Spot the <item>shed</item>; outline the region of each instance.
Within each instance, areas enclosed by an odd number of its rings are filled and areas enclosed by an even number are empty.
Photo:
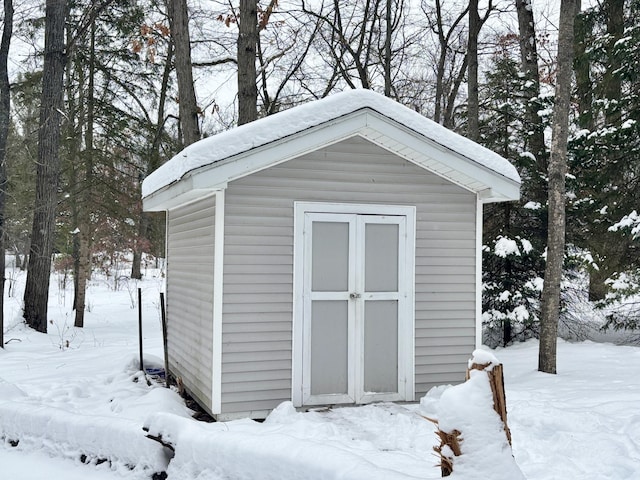
[[[188,147],[146,178],[142,186],[144,210],[167,212],[167,290],[168,350],[170,371],[208,412],[221,421],[241,417],[263,418],[280,403],[289,400],[299,408],[384,401],[414,401],[436,384],[463,382],[467,358],[481,340],[481,248],[483,203],[518,200],[520,179],[514,167],[502,157],[387,98],[367,90],[352,90],[299,106],[207,138]]]

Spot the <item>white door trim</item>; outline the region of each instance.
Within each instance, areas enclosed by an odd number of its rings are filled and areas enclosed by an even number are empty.
[[[295,406],[301,407],[309,396],[308,386],[303,384],[309,373],[304,371],[309,363],[305,357],[309,353],[310,340],[305,333],[304,324],[305,312],[305,297],[311,293],[305,290],[310,283],[306,276],[310,270],[309,252],[305,252],[305,234],[310,233],[310,226],[305,223],[305,213],[315,213],[404,216],[406,220],[400,231],[401,238],[406,240],[399,242],[400,248],[404,249],[404,262],[400,265],[399,278],[399,290],[406,292],[399,303],[398,322],[398,371],[399,389],[397,394],[358,394],[350,391],[348,397],[355,395],[355,403],[365,403],[376,400],[400,400],[413,401],[415,394],[415,355],[414,351],[415,321],[415,254],[416,208],[411,206],[302,202],[294,202],[294,280],[292,362],[292,400]],[[313,398],[316,401],[328,404],[354,402],[346,397],[342,400],[332,395],[325,395],[326,399]],[[350,354],[349,362],[353,354],[362,355],[361,348]],[[352,302],[356,308],[363,308],[358,302]],[[350,378],[350,387],[355,384],[355,378]]]

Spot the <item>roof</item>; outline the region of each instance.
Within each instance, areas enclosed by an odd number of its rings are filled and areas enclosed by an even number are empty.
[[[361,136],[386,149],[479,195],[485,202],[515,200],[519,198],[520,177],[511,163],[496,153],[434,122],[393,100],[369,90],[358,89],[340,93],[269,116],[204,139],[189,146],[148,176],[143,182],[142,193],[145,210],[164,210],[193,199],[207,192],[223,189],[230,181],[356,135]]]

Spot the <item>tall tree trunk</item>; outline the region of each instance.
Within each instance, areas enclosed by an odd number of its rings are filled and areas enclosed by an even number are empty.
[[[253,121],[257,119],[257,95],[256,52],[258,36],[257,21],[257,0],[240,0],[240,8],[239,31],[237,46],[238,76],[238,126]]]
[[[540,78],[538,62],[537,45],[532,4],[532,0],[516,0],[516,6],[519,29],[519,39],[521,59],[521,65],[528,88],[523,92],[527,97],[525,116],[526,127],[524,131],[528,131],[527,149],[535,158],[535,166],[536,176],[532,179],[533,183],[532,193],[535,201],[544,204],[547,198],[546,187],[547,161],[548,157],[544,137],[544,128],[541,117],[537,114],[542,108],[539,100],[540,90]]]
[[[573,59],[574,21],[580,5],[579,0],[561,0],[557,61],[558,69],[555,93],[555,103],[553,112],[551,156],[549,162],[549,208],[547,253],[540,324],[539,371],[556,374],[557,333],[560,305],[561,282],[565,242],[565,192],[565,179],[567,171],[567,144]]]
[[[607,16],[607,32],[609,39],[607,48],[608,60],[608,64],[603,78],[605,98],[609,101],[609,105],[606,111],[606,119],[608,124],[614,124],[619,121],[621,114],[621,110],[619,104],[621,97],[622,84],[620,76],[617,72],[622,64],[615,54],[615,44],[623,37],[624,31],[624,0],[607,0],[604,2]]]
[[[595,130],[595,119],[593,113],[593,94],[591,78],[591,65],[588,53],[589,43],[591,39],[593,24],[582,14],[578,14],[575,20],[574,29],[574,33],[575,37],[574,42],[574,68],[576,79],[576,100],[579,109],[577,121],[580,128],[587,129],[591,131]]]
[[[82,164],[81,153],[82,133],[84,127],[86,104],[82,95],[86,90],[83,57],[75,55],[72,62],[70,57],[66,63],[66,79],[65,83],[67,107],[65,119],[66,123],[66,129],[64,134],[66,138],[66,147],[70,161],[69,168],[69,178],[73,201],[70,202],[71,220],[73,228],[72,246],[74,299],[72,309],[76,309],[80,260],[79,221],[79,212],[82,207],[80,199],[82,194],[81,170]],[[67,46],[75,43],[72,29],[67,29]],[[67,16],[70,18],[71,6],[67,4]],[[77,73],[77,82],[72,81],[74,73]]]
[[[175,67],[178,84],[179,110],[180,123],[184,145],[186,146],[200,140],[200,131],[198,119],[199,111],[196,98],[193,79],[187,5],[186,0],[167,0],[168,12],[172,37],[175,51]]]
[[[8,75],[8,56],[13,27],[13,0],[4,0],[4,22],[2,38],[0,45],[0,348],[4,348],[4,297],[5,275],[5,252],[6,248],[5,241],[5,209],[7,180],[6,159],[6,150],[10,119],[10,87]]]
[[[94,97],[95,63],[95,18],[90,27],[89,63],[86,109],[85,142],[85,151],[83,156],[84,164],[84,180],[78,214],[78,222],[77,227],[79,231],[76,235],[79,244],[78,255],[78,264],[75,295],[74,300],[75,316],[74,327],[83,327],[86,302],[86,285],[91,273],[91,248],[92,228],[90,214],[92,200],[91,196],[92,188],[94,146],[94,123],[95,101]]]
[[[478,0],[469,0],[469,24],[467,49],[468,67],[468,79],[467,83],[468,89],[468,114],[467,135],[471,140],[478,141],[479,137],[479,109],[478,86],[478,36],[480,32],[481,23],[478,11]]]
[[[47,0],[45,10],[45,25],[43,79],[38,136],[38,159],[36,171],[36,194],[28,270],[24,298],[24,317],[28,325],[37,330],[46,333],[47,327],[47,305],[56,214],[57,191],[59,182],[60,162],[59,154],[61,110],[63,103],[63,79],[65,60],[65,44],[64,40],[66,0]]]
[[[392,30],[392,0],[386,0],[385,19],[385,27],[384,60],[384,93],[386,97],[391,97],[391,91],[392,87],[391,82],[392,81],[391,74],[391,52]]]

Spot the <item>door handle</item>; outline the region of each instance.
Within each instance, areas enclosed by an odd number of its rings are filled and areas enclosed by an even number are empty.
[[[357,299],[361,297],[362,296],[358,293],[350,293],[349,297],[351,298],[349,299]]]

